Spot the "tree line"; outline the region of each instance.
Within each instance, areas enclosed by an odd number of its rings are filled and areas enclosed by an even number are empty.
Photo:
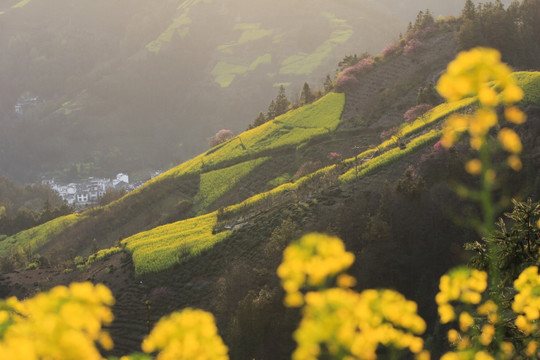
[[[461,48],[466,50],[476,46],[492,47],[498,49],[502,54],[503,61],[507,62],[520,69],[536,69],[540,64],[540,17],[540,0],[525,0],[521,2],[515,1],[505,9],[504,5],[498,0],[493,3],[483,3],[475,5],[471,0],[467,0],[462,11],[462,24],[458,33],[458,42]]]

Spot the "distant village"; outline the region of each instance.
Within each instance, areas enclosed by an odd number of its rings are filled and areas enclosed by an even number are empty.
[[[91,177],[84,181],[65,183],[58,182],[54,179],[42,179],[42,184],[47,185],[59,194],[62,199],[69,205],[78,208],[82,208],[99,204],[100,200],[108,190],[123,190],[130,192],[143,185],[145,181],[140,181],[133,183],[129,183],[129,176],[124,173],[118,173],[115,179]],[[25,92],[19,97],[14,109],[17,114],[22,115],[28,110],[38,105],[41,101],[38,97],[33,95],[29,92]],[[161,171],[155,171],[151,173],[151,178],[161,174]]]
[[[140,181],[130,184],[128,175],[124,173],[118,173],[114,179],[104,178],[97,178],[91,177],[84,181],[68,183],[58,183],[53,179],[42,179],[42,184],[47,185],[57,192],[68,205],[78,207],[85,207],[99,204],[99,200],[109,189],[131,191],[143,185],[144,181]],[[156,172],[152,174],[152,178],[160,173]]]

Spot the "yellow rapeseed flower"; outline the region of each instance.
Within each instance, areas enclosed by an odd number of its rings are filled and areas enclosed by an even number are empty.
[[[507,158],[507,162],[510,168],[511,168],[515,171],[520,171],[522,168],[522,163],[520,159],[517,155],[511,155]]]
[[[468,173],[472,175],[478,175],[481,173],[482,169],[482,164],[480,160],[478,159],[474,159],[470,160],[466,163],[465,168]]]
[[[188,309],[170,315],[159,320],[152,331],[144,340],[142,344],[142,348],[144,352],[149,353],[156,351],[160,351],[155,360],[176,360],[189,359],[224,360],[228,359],[227,348],[218,334],[213,315],[207,312],[200,310]]]
[[[518,135],[512,130],[508,128],[504,128],[500,130],[498,135],[498,139],[502,145],[505,150],[513,154],[517,154],[521,153],[522,149],[522,144]]]
[[[345,288],[334,288],[317,292],[308,292],[305,297],[306,304],[303,309],[303,317],[299,327],[293,336],[299,345],[293,354],[293,359],[317,359],[322,347],[326,348],[332,357],[345,354],[355,359],[376,359],[376,349],[381,345],[388,346],[392,345],[399,349],[407,349],[421,359],[425,359],[428,354],[423,351],[423,340],[415,335],[425,332],[425,323],[416,313],[416,304],[407,300],[399,293],[389,290],[367,290],[359,294]]]
[[[442,360],[460,360],[459,356],[454,352],[447,352],[439,359]]]
[[[102,359],[100,352],[96,349],[96,342],[100,343],[103,348],[112,349],[113,343],[108,333],[102,330],[102,324],[109,324],[113,318],[110,307],[114,302],[111,292],[104,285],[94,285],[86,281],[85,283],[74,283],[69,286],[58,286],[45,293],[41,293],[32,298],[20,301],[14,298],[9,299],[4,303],[15,312],[10,317],[12,323],[6,328],[0,343],[0,353],[5,359],[22,360],[32,359],[91,360],[98,360]]]
[[[468,313],[466,312],[462,312],[459,317],[459,322],[460,330],[463,332],[467,332],[472,325],[474,325],[474,320],[472,316]]]
[[[458,141],[461,134],[467,132],[470,138],[469,142],[472,149],[479,151],[488,141],[488,132],[497,126],[498,118],[495,109],[501,102],[505,105],[504,115],[507,120],[516,124],[522,124],[526,119],[526,115],[513,105],[524,97],[523,91],[516,84],[509,67],[500,61],[500,54],[497,50],[485,48],[476,48],[471,50],[462,52],[448,65],[447,70],[440,78],[436,88],[444,99],[448,102],[457,101],[469,97],[476,96],[479,104],[478,109],[471,115],[451,115],[446,122],[442,132],[441,143],[444,147],[450,148]],[[518,155],[523,150],[519,136],[509,129],[503,130],[499,133],[499,140],[505,149],[515,156],[508,158],[508,165],[517,172],[522,166]],[[495,182],[495,173],[489,170],[482,172],[479,160],[474,160],[466,163],[466,171],[474,175],[483,174],[490,183]]]
[[[495,328],[493,325],[487,324],[483,326],[481,331],[480,342],[483,346],[487,346],[491,343],[493,338],[495,334]]]
[[[506,119],[511,122],[515,124],[521,124],[525,122],[526,120],[526,115],[520,110],[516,107],[513,106],[505,108],[504,114]]]
[[[537,354],[538,344],[536,341],[530,341],[527,346],[526,350],[526,354],[531,357]]]
[[[512,355],[514,351],[514,347],[512,343],[510,342],[505,341],[503,342],[502,342],[500,347],[502,352],[507,356],[508,356]]]
[[[301,294],[299,290],[306,287],[321,287],[325,285],[328,279],[333,277],[339,274],[348,268],[354,261],[354,255],[346,251],[342,241],[338,238],[320,234],[311,234],[303,236],[299,241],[293,243],[286,248],[284,252],[283,260],[277,271],[278,275],[287,294],[293,294],[292,296],[286,297],[287,305],[292,307],[301,305],[302,303],[299,298]],[[342,285],[345,280],[349,285],[352,284],[352,277],[341,279]]]
[[[450,344],[453,344],[457,342],[460,338],[459,332],[458,331],[454,329],[450,329],[447,334],[447,337]]]

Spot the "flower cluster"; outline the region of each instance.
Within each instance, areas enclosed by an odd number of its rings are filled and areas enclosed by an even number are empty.
[[[531,266],[523,271],[514,283],[517,293],[512,304],[512,310],[517,316],[514,323],[518,330],[522,333],[521,337],[523,348],[516,349],[512,343],[508,341],[495,342],[496,326],[500,322],[497,305],[490,299],[480,304],[481,294],[486,286],[486,276],[484,272],[462,268],[454,270],[449,274],[442,276],[440,286],[441,290],[436,298],[442,323],[448,323],[456,318],[453,307],[449,304],[449,300],[464,303],[471,311],[464,311],[459,314],[458,321],[459,330],[453,329],[448,330],[448,340],[457,350],[445,354],[440,360],[469,359],[511,359],[520,354],[530,358],[538,358],[538,320],[540,316],[540,277],[537,266]],[[476,293],[471,296],[466,294],[471,292]]]
[[[392,43],[385,46],[385,47],[382,51],[382,55],[384,59],[385,59],[392,56],[397,53],[400,49],[400,47],[396,44]]]
[[[284,253],[284,259],[277,271],[287,294],[285,301],[286,305],[294,307],[303,305],[303,318],[294,336],[299,345],[293,354],[293,359],[315,359],[326,356],[347,359],[375,359],[377,348],[381,345],[400,350],[407,349],[416,355],[418,359],[429,359],[429,353],[423,349],[423,339],[417,336],[425,331],[426,325],[423,319],[417,315],[417,304],[407,300],[400,294],[391,290],[367,290],[359,294],[350,289],[357,282],[352,276],[340,273],[349,268],[355,257],[345,250],[342,241],[338,238],[320,234],[311,234],[303,237],[298,241],[288,246]],[[330,280],[337,276],[336,287],[326,288]],[[300,290],[307,287],[318,291],[310,291],[303,295]]]
[[[214,360],[224,360],[228,359],[227,348],[218,334],[213,315],[207,312],[188,308],[180,312],[174,313],[167,317],[160,319],[151,332],[141,345],[144,352],[150,353],[161,349],[155,360],[178,360],[187,359]]]
[[[423,47],[423,43],[416,39],[416,38],[412,38],[414,39],[409,40],[405,46],[404,47],[404,54],[407,55],[411,54],[415,52]]]
[[[513,354],[513,344],[506,342],[492,346],[496,332],[496,325],[499,321],[496,304],[490,299],[481,304],[482,294],[487,289],[487,273],[466,268],[457,268],[440,278],[440,291],[435,298],[439,306],[439,314],[443,324],[448,323],[456,319],[456,309],[449,303],[453,301],[457,307],[461,302],[468,309],[459,312],[458,321],[458,330],[453,328],[448,331],[448,342],[457,350],[448,352],[442,356],[440,360],[475,359],[495,360],[491,352],[499,354],[499,359],[510,359]]]
[[[374,64],[374,62],[373,58],[369,57],[368,57],[361,60],[357,63],[356,64],[346,68],[342,71],[341,75],[347,76],[350,75],[359,75],[359,74],[372,68]]]
[[[301,306],[303,303],[303,297],[299,290],[307,286],[321,288],[325,286],[329,278],[337,275],[350,267],[354,260],[354,255],[346,251],[342,242],[339,238],[318,234],[310,234],[304,236],[298,241],[285,248],[283,260],[277,271],[278,275],[281,279],[282,285],[286,292],[285,303],[289,306]]]
[[[500,61],[500,54],[497,50],[484,48],[477,48],[461,53],[448,65],[447,72],[441,76],[437,85],[437,91],[449,102],[457,101],[463,98],[477,96],[479,107],[473,115],[454,115],[449,118],[444,128],[442,140],[444,146],[450,147],[457,141],[461,133],[468,132],[470,139],[470,144],[473,149],[480,150],[486,143],[487,135],[490,130],[498,125],[498,118],[495,108],[500,105],[505,105],[504,115],[508,121],[515,124],[522,124],[526,119],[526,115],[513,105],[524,97],[523,91],[517,86],[511,74],[511,69],[505,64]],[[504,149],[509,152],[508,163],[511,168],[517,171],[521,169],[521,162],[518,156],[522,148],[519,136],[511,128],[504,128],[499,132],[498,139]],[[481,174],[483,164],[477,159],[472,159],[466,166],[466,170],[474,175]]]
[[[399,349],[408,349],[420,359],[429,359],[429,354],[423,350],[423,339],[415,335],[424,333],[426,326],[424,320],[416,314],[416,303],[407,300],[399,293],[389,290],[367,290],[359,294],[347,289],[334,288],[318,292],[309,292],[305,298],[306,304],[303,310],[303,318],[294,336],[299,345],[293,354],[293,358],[298,360],[317,359],[325,352],[333,358],[356,359],[375,359],[378,346],[382,345]]]
[[[456,318],[455,310],[451,302],[460,302],[468,304],[479,304],[482,299],[482,293],[487,289],[487,273],[483,271],[474,270],[464,267],[459,267],[442,276],[439,287],[440,291],[436,296],[436,301],[438,305],[438,311],[441,319],[441,323],[446,324]]]
[[[20,302],[15,298],[10,298],[0,305],[0,353],[4,359],[81,359],[90,360],[102,358],[95,345],[96,341],[105,349],[110,349],[114,346],[108,333],[102,330],[101,325],[112,323],[113,317],[110,306],[114,303],[114,299],[109,289],[102,284],[94,285],[86,281],[85,283],[72,283],[69,287],[58,286],[46,293],[41,293],[34,297]]]
[[[524,270],[514,282],[514,287],[519,292],[515,295],[512,310],[518,315],[515,321],[516,326],[524,333],[528,335],[538,332],[538,326],[537,322],[540,317],[540,276],[538,273],[538,268],[535,266],[531,266]]]
[[[420,104],[413,107],[412,107],[404,113],[403,117],[407,123],[411,123],[415,121],[418,118],[427,112],[432,109],[433,106],[429,104]]]

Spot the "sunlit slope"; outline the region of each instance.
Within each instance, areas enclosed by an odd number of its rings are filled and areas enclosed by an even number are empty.
[[[0,256],[9,256],[13,252],[21,250],[27,253],[39,248],[56,236],[71,226],[84,219],[86,215],[76,214],[69,215],[57,218],[39,226],[26,230],[0,241]]]
[[[514,75],[516,79],[518,84],[523,90],[525,94],[524,98],[519,105],[535,105],[540,106],[540,72],[515,72]]]
[[[198,208],[198,213],[204,213],[207,208],[214,202],[220,198],[230,190],[247,175],[261,164],[269,159],[268,157],[264,157],[249,161],[248,161],[222,169],[207,172],[201,175],[199,192],[195,198],[195,202]]]
[[[217,222],[217,212],[176,222],[142,232],[140,222],[158,203],[157,209],[168,209],[163,203],[175,204],[174,190],[191,181],[197,185],[192,197],[199,213],[230,190],[231,184],[240,182],[279,153],[280,149],[287,148],[296,149],[308,140],[335,130],[339,123],[339,115],[343,105],[343,94],[330,94],[313,104],[290,112],[253,130],[247,131],[152,180],[142,188],[103,208],[94,209],[83,214],[63,217],[0,241],[0,255],[9,255],[18,245],[22,248],[30,246],[34,252],[48,242],[61,236],[77,238],[95,236],[80,230],[89,228],[92,223],[96,228],[121,229],[131,223],[131,231],[123,238],[135,260],[137,274],[160,271],[227,238],[229,232],[213,232]],[[386,141],[336,165],[328,166],[295,181],[286,183],[266,192],[261,192],[239,203],[223,207],[221,217],[223,221],[230,223],[256,215],[259,210],[293,201],[300,201],[309,194],[323,190],[327,186],[346,186],[357,179],[363,178],[435,143],[440,138],[440,125],[451,113],[465,110],[477,102],[474,97],[451,104],[443,104],[436,107],[412,123],[403,125],[401,129],[403,148],[397,147],[393,140]],[[540,72],[521,72],[515,74],[519,85],[525,90],[525,97],[519,106],[540,105]],[[338,179],[328,183],[327,178]],[[122,233],[117,232],[115,241]],[[183,189],[182,196],[189,191]],[[230,179],[229,184],[222,179]],[[107,218],[111,214],[119,215]]]
[[[162,270],[227,238],[229,231],[213,234],[212,230],[216,224],[217,216],[214,213],[168,225],[139,234],[124,240],[135,261],[136,271],[139,275]],[[406,146],[402,149],[393,145],[391,140],[381,143],[378,147],[367,150],[357,156],[360,163],[359,168],[354,168],[355,158],[346,159],[342,163],[343,168],[339,177],[339,183],[345,185],[369,175],[433,144],[440,139],[441,133],[437,126],[452,113],[461,111],[476,102],[476,98],[469,98],[455,103],[439,105],[411,124],[407,124],[401,128],[403,136],[402,140]],[[293,183],[286,183],[270,191],[258,194],[240,203],[223,209],[224,216],[232,218],[246,215],[246,211],[250,211],[269,199],[273,199],[275,204],[280,197],[293,201],[285,194],[293,194],[303,187],[308,186],[332,172],[341,171],[334,165],[305,176]],[[540,98],[540,72],[532,73],[516,73],[517,82],[526,90],[526,96],[521,105],[539,104]],[[322,190],[322,186],[318,188],[312,191]]]
[[[318,101],[289,112],[256,128],[247,131],[170,170],[158,177],[148,182],[144,187],[133,193],[133,195],[147,187],[160,182],[170,177],[177,177],[182,175],[215,169],[220,167],[224,164],[237,163],[244,159],[251,159],[269,154],[274,151],[289,147],[295,148],[317,136],[327,134],[333,131],[338,127],[345,100],[344,94],[329,93]]]
[[[171,267],[171,266],[212,247],[213,245],[227,237],[230,232],[222,232],[217,234],[213,234],[213,229],[216,224],[217,218],[216,213],[209,214],[163,226],[144,232],[135,235],[123,240],[122,243],[132,255],[137,275],[161,271]]]
[[[247,131],[172,169],[150,181],[142,187],[122,198],[104,207],[91,210],[65,221],[61,218],[8,238],[0,242],[0,255],[8,255],[13,246],[31,246],[33,251],[38,251],[44,245],[61,236],[68,239],[87,239],[81,243],[89,244],[94,238],[107,240],[103,243],[113,243],[120,237],[125,237],[169,221],[164,214],[173,213],[175,205],[182,200],[192,201],[198,214],[203,214],[208,206],[222,197],[236,184],[275,154],[284,149],[292,150],[310,140],[335,130],[339,124],[344,102],[344,94],[330,93],[316,102],[287,113],[254,129]],[[53,227],[54,231],[46,230]],[[31,241],[28,234],[32,234]]]

